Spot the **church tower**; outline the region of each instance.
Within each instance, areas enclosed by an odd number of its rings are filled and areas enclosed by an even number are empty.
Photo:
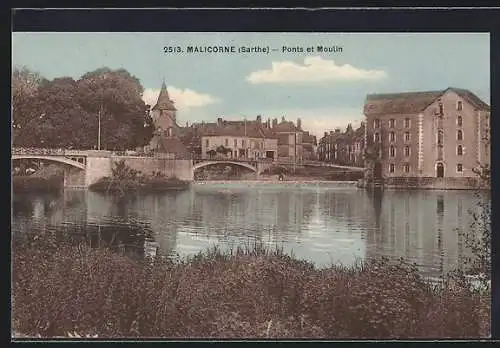
[[[152,108],[151,112],[151,116],[155,126],[156,130],[156,134],[166,137],[173,137],[176,135],[178,127],[176,120],[176,113],[177,109],[175,108],[173,100],[170,99],[165,81],[163,81],[161,89],[156,105]]]

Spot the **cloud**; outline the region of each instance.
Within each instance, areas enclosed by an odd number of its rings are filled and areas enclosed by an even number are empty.
[[[381,70],[367,70],[354,67],[348,64],[341,65],[337,65],[334,60],[326,60],[318,56],[309,56],[304,59],[304,65],[289,61],[272,62],[271,70],[260,70],[250,73],[245,79],[252,84],[277,83],[286,83],[293,82],[297,83],[304,82],[345,81],[371,81],[383,79],[387,77],[386,72]]]
[[[174,87],[168,87],[169,96],[174,102],[178,110],[185,111],[192,108],[197,108],[202,107],[220,102],[220,100],[208,94],[201,93],[190,89],[181,89]],[[156,103],[158,96],[160,92],[160,89],[145,89],[143,96],[144,103],[154,106]]]

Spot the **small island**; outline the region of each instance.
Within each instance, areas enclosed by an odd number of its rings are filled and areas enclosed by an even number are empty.
[[[168,177],[160,172],[154,172],[149,175],[144,174],[140,171],[131,168],[122,160],[114,164],[111,177],[104,177],[88,187],[90,191],[103,193],[122,194],[135,192],[140,193],[161,192],[175,190],[184,190],[190,188],[190,182],[179,179],[175,177]]]

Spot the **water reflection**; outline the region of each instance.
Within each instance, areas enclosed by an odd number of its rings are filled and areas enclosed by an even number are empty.
[[[349,264],[356,260],[381,256],[404,257],[418,264],[427,275],[437,276],[462,265],[459,261],[467,252],[458,232],[470,228],[471,216],[469,212],[477,203],[473,193],[464,191],[378,191],[371,192],[345,187],[326,187],[315,185],[288,187],[264,184],[247,185],[236,183],[228,185],[196,185],[187,191],[118,199],[86,191],[65,191],[63,195],[15,195],[13,207],[13,230],[18,233],[54,229],[86,235],[91,245],[120,243],[143,254],[148,241],[154,240],[159,246],[159,254],[168,255],[175,253],[186,255],[201,251],[214,244],[225,248],[260,241],[272,246],[278,245],[299,257],[309,259],[322,266],[334,262]]]

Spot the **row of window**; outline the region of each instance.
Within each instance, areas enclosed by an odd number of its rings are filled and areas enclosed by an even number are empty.
[[[444,141],[444,132],[443,130],[439,130],[437,136],[437,141],[438,145],[443,145]],[[457,141],[463,141],[463,131],[458,129],[457,134],[457,138],[456,136]],[[396,133],[394,132],[390,132],[389,135],[389,141],[394,142],[396,141]],[[405,133],[404,131],[404,141],[409,142],[410,140],[410,132],[406,131]],[[380,133],[376,132],[375,134],[374,132],[374,142],[380,142]]]
[[[404,121],[404,128],[410,128],[411,126],[411,120],[410,118],[406,118]],[[462,116],[457,116],[457,125],[458,127],[462,127],[463,121]],[[375,119],[374,122],[374,128],[380,128],[381,123],[380,120],[381,119]],[[389,128],[395,128],[396,119],[390,119],[389,122]]]
[[[406,163],[404,163],[403,166],[403,172],[408,173],[410,172],[410,164]],[[459,172],[463,172],[463,165],[460,163],[459,162],[456,166],[456,171]],[[390,173],[394,173],[395,171],[395,165],[394,163],[390,163],[389,166],[389,171]]]
[[[396,155],[396,147],[392,145],[389,148],[389,156],[391,157],[395,157]],[[456,152],[458,156],[462,156],[463,154],[463,150],[464,150],[462,145],[458,145],[456,149]],[[404,155],[405,157],[409,157],[410,155],[410,146],[405,146],[404,149]]]
[[[411,120],[410,118],[406,118],[404,121],[404,127],[406,128],[410,128],[411,126]],[[381,123],[380,120],[381,119],[374,119],[374,125],[373,123],[374,128],[380,128]],[[390,119],[389,122],[389,128],[395,128],[395,124],[396,120],[394,119]]]
[[[252,141],[251,143],[251,147],[254,147],[255,144],[255,148],[263,149],[264,148],[264,144],[262,143],[256,143]],[[235,139],[233,141],[233,148],[238,148],[238,141],[239,140]],[[241,140],[241,148],[246,148],[246,140]],[[224,145],[225,147],[229,147],[229,139],[225,139],[224,141]],[[209,139],[205,139],[205,146],[208,147],[210,146],[210,142]]]

